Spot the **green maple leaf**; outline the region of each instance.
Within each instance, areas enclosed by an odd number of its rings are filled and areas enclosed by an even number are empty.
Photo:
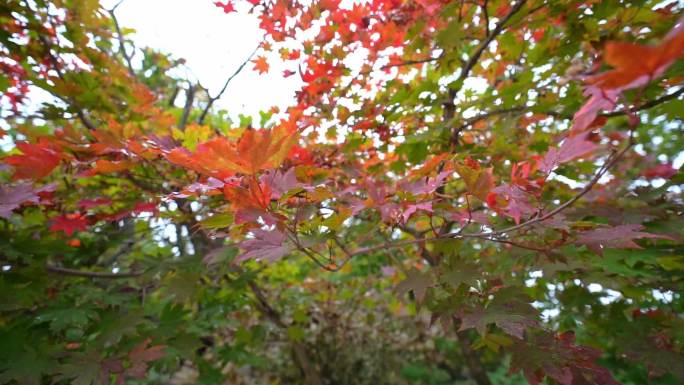
[[[88,324],[89,320],[97,316],[94,312],[83,309],[75,308],[69,308],[65,309],[57,309],[44,312],[37,317],[35,322],[37,323],[50,322],[50,329],[55,332],[61,331],[71,327],[83,328]]]
[[[95,352],[89,352],[86,354],[81,354],[72,356],[72,359],[60,366],[57,370],[58,375],[56,377],[57,380],[70,380],[69,383],[73,385],[90,385],[96,383],[100,376],[101,370],[101,356]]]
[[[460,331],[474,328],[482,335],[486,335],[488,324],[494,324],[506,333],[519,339],[523,339],[525,328],[537,326],[537,311],[530,304],[530,299],[516,287],[502,289],[495,294],[495,296],[486,307],[478,307],[462,316]]]
[[[412,291],[417,302],[421,303],[425,297],[428,288],[434,286],[434,282],[432,276],[428,273],[419,271],[413,267],[407,274],[406,279],[398,284],[395,290],[401,298],[406,292]]]
[[[451,285],[455,288],[457,288],[462,284],[466,284],[472,287],[476,287],[478,284],[478,277],[482,274],[475,265],[467,263],[455,263],[445,268],[440,275],[440,282]]]

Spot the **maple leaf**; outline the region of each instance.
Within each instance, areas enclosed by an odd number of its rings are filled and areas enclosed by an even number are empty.
[[[424,300],[428,288],[434,286],[433,278],[429,273],[420,271],[414,268],[413,268],[406,273],[406,278],[396,286],[395,290],[400,298],[406,293],[412,291],[417,302],[420,303]]]
[[[157,209],[158,203],[154,202],[137,202],[131,211],[135,214],[148,213],[153,213],[157,212],[158,208]]]
[[[509,348],[512,353],[511,368],[512,373],[522,371],[528,382],[532,385],[539,385],[547,376],[561,385],[621,385],[612,376],[608,370],[595,363],[602,356],[599,350],[574,344],[574,333],[567,332],[556,335],[540,330],[528,337],[527,341],[517,341]]]
[[[517,287],[509,287],[498,290],[492,300],[488,303],[486,307],[478,307],[469,312],[463,314],[461,318],[461,325],[460,330],[466,330],[470,328],[474,328],[482,335],[486,334],[488,324],[495,324],[506,333],[519,339],[523,339],[525,329],[529,327],[534,327],[538,325],[537,316],[537,311],[530,305],[531,299],[526,295]]]
[[[440,1],[428,0],[416,0],[416,2],[425,8],[425,12],[430,16],[434,15],[443,5]]]
[[[401,207],[399,204],[386,200],[393,193],[393,189],[382,182],[367,178],[365,181],[366,190],[368,194],[368,199],[362,205],[369,208],[375,208],[380,211],[381,217],[384,222],[391,222],[396,220],[399,216],[401,212]]]
[[[225,183],[222,181],[213,177],[210,177],[205,180],[207,181],[193,183],[187,186],[183,190],[184,192],[194,194],[205,194],[209,195],[213,194],[216,190],[223,189]],[[181,194],[175,194],[178,195],[183,195]]]
[[[678,173],[678,170],[668,163],[664,164],[659,164],[655,166],[649,168],[643,171],[642,174],[645,178],[649,179],[653,179],[660,178],[669,179]]]
[[[302,186],[297,180],[294,166],[284,173],[278,170],[265,173],[260,179],[263,184],[270,187],[271,194],[271,198],[278,199],[287,192],[296,188]]]
[[[454,167],[456,171],[463,180],[469,193],[483,201],[487,199],[488,194],[494,187],[493,169],[491,168],[483,169],[478,166],[472,167],[469,165],[462,165],[458,164]]]
[[[51,192],[56,188],[56,184],[49,184],[37,189],[35,189],[31,183],[24,182],[11,186],[8,185],[4,186],[0,185],[0,217],[5,218],[9,218],[14,210],[25,203],[40,203],[40,197],[38,194],[45,192]]]
[[[131,367],[127,368],[125,374],[130,377],[137,379],[144,379],[147,373],[148,363],[164,357],[166,346],[162,345],[148,346],[151,340],[149,338],[144,341],[132,349],[128,354],[128,358],[131,363]]]
[[[50,231],[54,232],[63,231],[66,235],[71,236],[76,231],[83,231],[87,230],[88,226],[88,221],[82,214],[74,213],[59,216],[53,219],[50,227]]]
[[[399,182],[398,186],[400,190],[409,192],[414,195],[425,194],[429,194],[433,192],[443,184],[445,179],[449,177],[453,173],[450,171],[444,171],[433,177],[422,177],[417,180],[413,181],[408,181],[404,180]]]
[[[246,129],[237,144],[237,151],[233,154],[231,154],[237,167],[236,171],[248,174],[254,174],[261,170],[269,168],[276,168],[280,166],[289,152],[291,148],[297,141],[297,135],[282,126],[271,130],[260,130]]]
[[[529,195],[523,190],[517,186],[508,184],[503,184],[492,190],[492,191],[487,197],[487,203],[493,208],[514,219],[517,225],[519,224],[522,217],[534,213],[536,210],[531,203]],[[505,205],[503,209],[500,208],[501,204],[500,203],[501,199]]]
[[[109,378],[105,379],[101,374],[102,357],[98,354],[94,352],[87,352],[91,354],[77,353],[68,355],[69,360],[64,364],[60,366],[56,380],[70,380],[69,383],[75,385],[90,385],[96,383],[108,384]]]
[[[597,120],[597,116],[601,110],[612,110],[615,106],[617,102],[617,99],[620,94],[620,90],[604,90],[595,86],[588,86],[584,91],[584,95],[589,97],[588,101],[573,115],[573,124],[571,130],[572,134],[582,132],[591,126],[593,122]]]
[[[123,171],[128,170],[136,164],[132,162],[124,160],[122,161],[112,161],[104,159],[98,159],[95,163],[94,167],[79,174],[82,176],[88,177],[93,176],[99,174],[114,173]]]
[[[264,129],[260,130],[246,129],[236,144],[221,136],[197,145],[196,151],[192,153],[183,148],[176,148],[166,154],[166,158],[171,162],[219,179],[225,179],[237,173],[250,174],[255,174],[259,171],[279,167],[285,159],[290,150],[298,139],[297,135],[284,127],[279,126],[270,130]]]
[[[231,202],[236,210],[246,209],[249,210],[255,210],[265,212],[268,210],[272,195],[269,185],[250,179],[247,188],[240,185],[224,184],[224,195],[227,200]]]
[[[403,223],[407,223],[410,217],[415,213],[420,210],[422,211],[433,212],[432,206],[432,202],[421,202],[423,203],[408,204],[401,212],[400,216]]]
[[[660,44],[655,46],[649,46],[626,42],[608,42],[604,48],[604,61],[615,68],[614,69],[588,78],[587,82],[603,89],[616,89],[625,90],[639,87],[648,83],[663,74],[668,67],[673,64],[675,60],[684,56],[684,18],[682,18],[674,29],[670,31]]]
[[[597,145],[587,139],[589,132],[585,132],[577,135],[569,137],[564,140],[559,148],[551,148],[539,163],[539,169],[544,172],[547,173],[551,172],[557,165],[568,162],[579,157],[586,155],[596,149]]]
[[[465,262],[458,263],[455,263],[448,265],[443,269],[441,269],[440,280],[442,282],[457,288],[462,284],[466,284],[471,287],[477,287],[478,283],[478,277],[480,277],[481,273],[476,265]]]
[[[614,108],[618,97],[623,91],[643,86],[660,76],[673,64],[675,60],[684,56],[684,18],[679,20],[677,25],[664,39],[658,46],[646,46],[633,43],[617,42],[610,42],[605,45],[604,61],[615,68],[596,75],[586,77],[585,82],[590,85],[585,89],[585,94],[591,97],[574,116],[571,132],[578,132],[583,131],[595,121],[598,114],[603,109],[610,110]]]
[[[60,152],[55,149],[53,145],[46,140],[41,140],[35,144],[24,142],[20,142],[16,144],[17,148],[23,153],[20,155],[13,155],[3,158],[4,162],[11,165],[15,168],[14,179],[40,179],[50,174],[58,165],[62,157]]]
[[[265,260],[269,262],[274,262],[291,252],[295,248],[286,241],[286,235],[278,230],[269,231],[259,229],[251,231],[255,238],[239,242],[238,246],[245,251],[234,259],[238,263],[249,259],[253,259],[258,261]]]
[[[263,56],[259,56],[251,62],[255,64],[253,68],[256,72],[257,70],[259,74],[267,73],[269,69],[269,65],[266,58]]]
[[[588,231],[580,232],[576,240],[577,244],[586,246],[597,254],[602,255],[603,249],[612,248],[641,249],[641,247],[633,241],[636,239],[648,238],[663,239],[673,239],[669,236],[642,232],[644,226],[637,224],[629,224],[606,228],[600,228]]]
[[[77,204],[78,207],[82,209],[87,210],[94,207],[103,206],[108,206],[112,204],[113,202],[111,199],[107,198],[98,198],[94,199],[86,199],[80,200]]]
[[[458,222],[462,226],[466,225],[471,222],[487,225],[491,224],[487,215],[487,214],[481,211],[469,211],[466,209],[464,210],[454,211],[448,213],[447,217],[451,220]]]
[[[196,147],[196,151],[192,153],[184,148],[176,148],[165,154],[165,158],[170,162],[218,179],[224,179],[234,175],[238,167],[230,154],[236,153],[235,144],[226,138],[221,136],[200,144]]]
[[[232,12],[236,12],[233,4],[231,1],[227,1],[225,4],[221,2],[217,1],[213,4],[217,7],[222,9],[224,13],[228,14]]]

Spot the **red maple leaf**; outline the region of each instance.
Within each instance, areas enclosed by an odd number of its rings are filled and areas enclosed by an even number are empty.
[[[555,335],[551,333],[540,331],[531,335],[524,341],[516,340],[510,348],[512,352],[511,373],[522,371],[524,376],[531,385],[539,385],[547,376],[561,385],[586,384],[619,385],[608,370],[595,363],[601,358],[601,352],[597,349],[574,344],[574,333],[566,332]]]
[[[107,198],[97,198],[93,199],[85,199],[81,200],[77,203],[78,207],[82,209],[87,210],[94,207],[101,206],[107,206],[112,204],[113,203],[111,199]]]
[[[660,178],[669,179],[678,173],[678,170],[668,163],[664,164],[659,164],[655,166],[649,168],[643,171],[642,174],[645,178],[649,179],[653,179]]]
[[[12,155],[4,158],[4,162],[11,165],[16,169],[12,179],[40,179],[50,174],[59,163],[61,159],[61,154],[50,143],[45,140],[41,140],[35,144],[24,142],[20,142],[16,144],[17,148],[23,153],[20,155]]]
[[[64,215],[54,218],[50,227],[50,231],[54,232],[63,231],[66,235],[71,236],[76,231],[83,231],[87,230],[88,226],[88,222],[86,218],[81,214],[77,213],[73,213]]]
[[[641,231],[644,227],[639,224],[630,224],[612,227],[596,229],[579,233],[576,243],[581,245],[585,245],[591,250],[600,255],[602,254],[604,248],[642,249],[639,245],[634,242],[634,239],[649,238],[671,239],[669,236],[649,233]]]
[[[285,242],[286,237],[285,234],[277,230],[270,231],[260,230],[253,230],[254,239],[250,239],[241,242],[237,245],[245,252],[235,258],[235,262],[241,262],[249,259],[262,260],[267,260],[273,262],[288,254],[292,250],[292,246]]]
[[[586,132],[579,135],[573,136],[565,139],[559,148],[551,148],[539,163],[539,169],[544,172],[548,173],[559,164],[564,163],[585,155],[593,151],[597,146],[596,144],[586,139],[590,133]]]
[[[253,68],[254,70],[259,72],[259,74],[267,73],[269,69],[269,65],[265,57],[263,56],[259,56],[255,59],[251,61],[255,64]]]
[[[514,220],[518,225],[522,217],[534,213],[536,210],[530,201],[530,196],[518,186],[509,184],[502,184],[494,189],[487,195],[486,200],[489,206],[501,213],[514,219]]]
[[[229,14],[227,13],[235,12],[235,9],[233,3],[229,1],[224,4],[221,2],[218,1],[214,2],[214,4],[215,6],[223,9],[224,13]]]

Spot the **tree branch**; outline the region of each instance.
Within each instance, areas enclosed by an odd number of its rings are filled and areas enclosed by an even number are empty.
[[[446,239],[471,238],[477,238],[482,240],[509,244],[513,246],[536,251],[547,251],[544,249],[536,248],[532,246],[523,245],[505,240],[502,241],[499,237],[510,232],[521,229],[550,218],[571,206],[589,192],[593,187],[608,170],[613,167],[632,146],[634,142],[631,141],[621,150],[613,155],[595,174],[592,178],[582,190],[570,199],[553,210],[545,214],[514,226],[494,231],[475,233],[451,233],[440,235],[433,237],[413,239],[360,248],[354,251],[350,251],[347,258],[349,260],[356,256],[385,249],[394,248],[427,242]]]
[[[662,96],[658,98],[645,103],[637,107],[630,111],[625,109],[604,113],[598,114],[598,117],[605,117],[607,118],[625,115],[629,113],[638,112],[650,109],[669,101],[677,99],[680,96],[684,95],[684,85],[681,85],[681,88],[674,92]],[[462,125],[457,128],[455,132],[459,132],[476,123],[494,116],[509,114],[528,111],[530,107],[524,106],[517,106],[498,110],[494,110],[474,116],[465,120]],[[538,113],[562,119],[572,119],[573,116],[554,111],[539,112]]]
[[[496,27],[487,36],[480,46],[476,50],[473,54],[463,66],[460,74],[456,82],[461,83],[467,78],[472,70],[479,60],[481,56],[488,47],[491,42],[504,30],[505,25],[515,14],[521,10],[527,0],[518,0],[518,2],[514,5],[503,19],[497,23]],[[448,96],[448,101],[445,106],[443,121],[450,122],[453,118],[455,114],[455,106],[454,102],[458,89],[449,89]],[[452,131],[450,139],[450,145],[455,146],[458,142],[458,138],[461,131],[468,125],[463,125]]]
[[[635,112],[646,110],[657,106],[668,101],[676,99],[680,96],[684,94],[684,85],[680,85],[680,89],[670,94],[663,95],[659,98],[647,102],[632,110],[623,110],[615,111],[608,113],[600,114],[597,116],[608,117],[613,117],[623,115],[630,113]]]
[[[117,34],[117,39],[119,43],[119,52],[122,56],[126,64],[127,69],[130,75],[135,78],[136,76],[131,62],[131,58],[126,51],[124,38],[117,18],[115,14],[116,8],[125,0],[121,0],[111,9],[106,11],[110,14]]]
[[[463,80],[467,78],[471,70],[472,70],[479,60],[484,51],[488,48],[489,44],[504,30],[505,25],[515,14],[521,10],[526,1],[527,0],[519,0],[510,10],[508,13],[496,26],[465,64],[459,77],[459,80]]]
[[[45,267],[48,272],[69,276],[91,278],[116,279],[132,278],[137,277],[143,274],[143,272],[112,273],[98,272],[86,271],[55,266],[50,264],[46,264]]]
[[[606,172],[616,164],[622,157],[633,145],[631,138],[627,146],[620,151],[614,154],[599,170],[581,191],[570,199],[559,206],[555,209],[541,216],[536,217],[520,224],[484,234],[488,236],[497,236],[526,227],[535,223],[541,222],[554,216],[572,205],[577,201],[587,194]]]

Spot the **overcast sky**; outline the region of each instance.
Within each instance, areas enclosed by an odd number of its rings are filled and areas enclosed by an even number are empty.
[[[262,39],[263,33],[258,27],[258,20],[241,7],[237,5],[238,12],[226,14],[209,0],[125,0],[115,11],[121,26],[136,29],[133,39],[139,47],[147,46],[172,54],[175,58],[185,58],[189,77],[197,79],[215,95],[226,80],[250,54]],[[273,106],[286,107],[293,104],[294,92],[298,87],[298,75],[282,78],[284,68],[276,57],[269,57],[271,68],[268,74],[258,75],[250,62],[232,82],[223,97],[216,105],[228,109],[232,117],[240,113],[255,115],[259,110],[266,110]],[[118,0],[100,0],[103,7],[110,9]]]

